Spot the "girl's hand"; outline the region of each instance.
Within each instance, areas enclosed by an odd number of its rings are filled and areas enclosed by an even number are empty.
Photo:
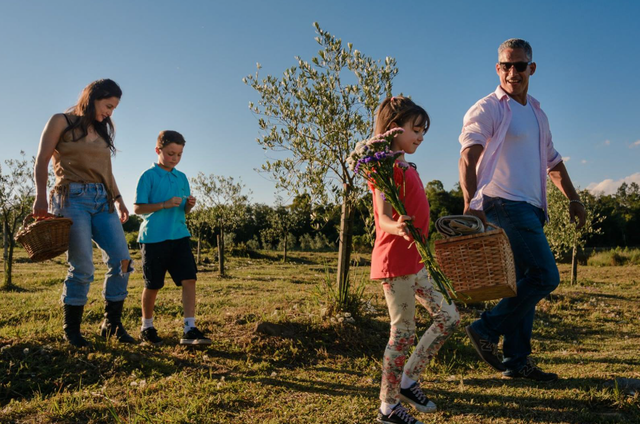
[[[394,234],[403,237],[405,240],[410,241],[412,240],[409,233],[407,226],[405,223],[406,221],[410,221],[414,218],[406,215],[400,215],[394,226]]]
[[[182,202],[182,197],[177,197],[177,196],[169,199],[164,202],[163,203],[163,208],[168,209],[180,206]]]
[[[194,207],[196,203],[196,198],[193,196],[189,196],[186,201],[186,206],[190,209]]]
[[[119,198],[115,200],[114,205],[115,205],[116,211],[122,224],[126,223],[128,221],[129,217],[129,212],[121,196]]]
[[[48,212],[48,204],[46,196],[37,196],[34,201],[32,208],[32,214],[37,217],[45,216]]]

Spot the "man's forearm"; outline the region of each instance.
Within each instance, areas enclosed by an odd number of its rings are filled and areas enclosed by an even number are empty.
[[[476,165],[482,153],[483,148],[479,145],[474,145],[464,150],[461,154],[459,162],[459,172],[460,184],[465,204],[465,211],[469,206],[471,201],[475,195],[477,190],[477,180]]]
[[[573,200],[581,200],[570,178],[567,170],[563,162],[559,162],[555,167],[550,170],[548,174],[551,180],[554,184],[568,199]]]

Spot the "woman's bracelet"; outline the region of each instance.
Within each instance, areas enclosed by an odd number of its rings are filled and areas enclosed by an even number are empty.
[[[120,195],[115,196],[113,199],[113,201],[115,201],[123,197],[119,194]]]
[[[165,201],[163,201],[162,204],[162,209],[165,209]]]
[[[577,199],[570,200],[569,204],[575,203],[577,203],[580,204],[584,209],[585,207],[582,201],[578,199]]]

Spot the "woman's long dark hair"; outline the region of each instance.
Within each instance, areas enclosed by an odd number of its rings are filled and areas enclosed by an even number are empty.
[[[70,125],[62,132],[61,140],[67,132],[71,134],[71,141],[76,141],[87,136],[89,126],[93,126],[97,133],[106,141],[111,152],[115,155],[115,148],[113,140],[115,135],[115,131],[114,126],[110,117],[105,118],[101,123],[96,120],[95,101],[114,97],[121,99],[122,95],[122,91],[116,82],[110,79],[101,79],[91,83],[84,88],[78,100],[77,104],[66,111],[68,113],[77,116],[79,119],[72,119]]]

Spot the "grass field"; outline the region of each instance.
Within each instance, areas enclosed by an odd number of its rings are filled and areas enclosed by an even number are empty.
[[[373,423],[378,403],[380,364],[389,329],[382,289],[374,282],[369,283],[365,292],[373,307],[353,324],[324,321],[312,294],[336,254],[292,253],[292,261],[283,265],[273,253],[257,258],[229,258],[227,278],[218,278],[215,265],[202,265],[198,285],[198,323],[214,340],[212,347],[193,349],[177,346],[182,324],[179,289],[170,284],[160,292],[154,323],[167,343],[164,347],[131,346],[102,341],[96,334],[102,315],[101,283],[104,267],[99,265],[82,329],[95,346],[92,350],[72,350],[62,339],[62,310],[58,300],[66,268],[61,258],[41,264],[31,264],[19,249],[13,277],[20,290],[0,294],[0,422],[44,423]],[[640,393],[613,384],[616,378],[640,379],[640,293],[640,266],[580,267],[578,286],[568,286],[569,266],[560,265],[563,282],[551,300],[541,301],[535,325],[533,351],[542,368],[560,374],[560,381],[544,384],[502,379],[479,360],[461,329],[482,312],[481,308],[461,307],[462,324],[424,374],[423,388],[439,407],[439,413],[415,415],[426,423],[640,423]],[[125,305],[124,324],[135,337],[139,335],[140,317],[141,272],[134,273],[130,281],[130,296]],[[357,280],[368,275],[367,256],[353,256],[362,265],[353,269]],[[257,323],[274,323],[271,336],[255,330]],[[418,332],[424,331],[429,324],[428,314],[420,310]]]

